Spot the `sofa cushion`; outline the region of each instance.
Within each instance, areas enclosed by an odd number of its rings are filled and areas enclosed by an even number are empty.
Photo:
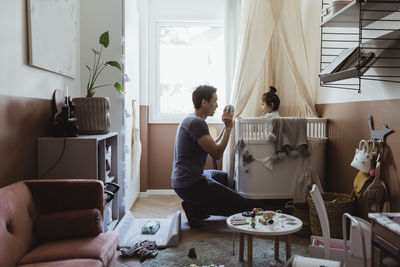
[[[83,267],[102,267],[103,265],[101,261],[93,259],[74,259],[70,260],[65,260],[57,261],[43,262],[30,264],[18,265],[18,267],[78,267],[76,266]]]
[[[20,259],[34,246],[33,224],[33,217],[35,217],[36,211],[30,192],[26,185],[20,181],[11,185],[1,188],[0,189],[0,264],[2,267],[15,266]]]
[[[38,263],[48,261],[56,261],[70,259],[78,259],[83,258],[100,260],[104,266],[107,266],[110,260],[112,259],[118,244],[118,233],[114,231],[103,233],[95,237],[76,239],[72,239],[48,242],[42,244],[36,247],[22,258],[19,263],[20,264]]]
[[[95,236],[102,232],[102,215],[98,209],[84,209],[80,210],[73,210],[39,215],[35,221],[35,232],[39,241],[49,241],[67,239],[89,237]]]

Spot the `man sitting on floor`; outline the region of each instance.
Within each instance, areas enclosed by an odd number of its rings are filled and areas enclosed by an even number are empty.
[[[186,117],[180,124],[177,133],[175,142],[173,168],[172,173],[172,186],[175,191],[183,200],[182,205],[191,227],[198,227],[202,226],[203,220],[210,215],[216,215],[229,216],[236,213],[252,209],[250,202],[235,191],[227,187],[228,183],[228,173],[216,170],[204,170],[205,165],[208,153],[217,160],[221,158],[228,142],[232,127],[233,111],[229,110],[224,110],[222,118],[225,127],[221,134],[217,140],[222,139],[219,143],[215,142],[210,135],[208,126],[205,120],[209,116],[213,116],[218,105],[217,102],[216,88],[207,85],[203,85],[196,88],[192,94],[192,100],[195,108],[195,112]]]

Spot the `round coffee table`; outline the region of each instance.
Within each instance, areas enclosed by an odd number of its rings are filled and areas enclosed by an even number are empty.
[[[253,236],[273,236],[275,240],[274,245],[274,257],[276,261],[279,261],[279,236],[282,236],[286,238],[286,261],[291,255],[291,234],[292,234],[302,229],[302,221],[296,217],[286,214],[277,213],[274,217],[274,224],[270,225],[265,225],[259,222],[259,218],[262,218],[262,216],[256,216],[256,224],[254,228],[251,227],[251,217],[245,217],[248,224],[240,225],[233,225],[231,221],[233,217],[243,217],[240,212],[231,216],[226,219],[227,226],[232,229],[240,233],[239,252],[239,261],[243,261],[244,249],[244,235],[247,234],[248,260],[248,266],[252,266],[252,244]]]

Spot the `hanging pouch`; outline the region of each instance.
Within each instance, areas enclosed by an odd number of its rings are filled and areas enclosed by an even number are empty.
[[[372,211],[376,212],[380,212],[380,207],[384,200],[387,199],[386,194],[387,196],[386,187],[382,182],[380,178],[380,170],[381,168],[380,155],[378,155],[375,171],[375,177],[373,181],[368,186],[362,196],[362,198],[364,202]],[[375,205],[373,209],[372,206]]]
[[[354,192],[357,198],[360,198],[363,193],[371,182],[369,175],[363,172],[359,171],[354,180],[353,184]]]
[[[370,149],[370,144],[365,140],[361,140],[359,144],[359,146],[356,150],[355,155],[352,162],[351,161],[351,166],[357,169],[362,172],[366,173],[370,173],[369,172],[371,168],[371,157],[370,153],[374,148],[374,142],[369,142],[373,145]]]

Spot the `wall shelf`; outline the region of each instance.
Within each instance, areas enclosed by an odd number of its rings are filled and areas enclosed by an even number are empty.
[[[393,14],[394,10],[400,10],[400,1],[382,1],[378,0],[374,1],[366,1],[354,0],[332,16],[328,17],[321,22],[321,27],[348,27],[359,28],[360,19],[360,8],[362,12],[371,11],[376,13],[364,13],[363,16],[364,21],[363,26],[367,26],[382,19],[387,16]],[[384,3],[385,7],[381,8]]]
[[[371,80],[375,81],[400,83],[400,76],[399,72],[400,66],[400,0],[389,1],[371,0],[366,1],[354,0],[336,13],[323,19],[321,25],[321,87],[327,87],[341,89],[361,91],[361,86],[362,80]],[[356,55],[352,57],[344,58],[345,50],[354,50],[356,47]],[[365,55],[369,55],[370,61],[363,67],[359,67]],[[322,8],[328,7],[328,1],[324,0]],[[338,67],[331,72],[326,71],[333,68],[333,64]],[[337,61],[340,56],[343,63],[340,65]],[[342,68],[344,63],[348,68]],[[354,61],[345,63],[349,59]]]
[[[114,132],[110,132],[106,134],[90,135],[81,135],[77,137],[69,137],[65,138],[59,137],[39,137],[37,140],[38,154],[38,175],[39,179],[97,179],[105,183],[109,177],[114,177],[113,181],[123,187],[123,180],[119,177],[118,164],[118,133]],[[106,216],[104,216],[104,231],[113,229],[116,224],[123,216],[125,212],[122,201],[123,201],[122,189],[115,193],[113,200],[108,205],[110,212],[111,218],[107,220]],[[107,171],[107,156],[106,158],[107,148],[111,148],[110,163],[111,168]]]

